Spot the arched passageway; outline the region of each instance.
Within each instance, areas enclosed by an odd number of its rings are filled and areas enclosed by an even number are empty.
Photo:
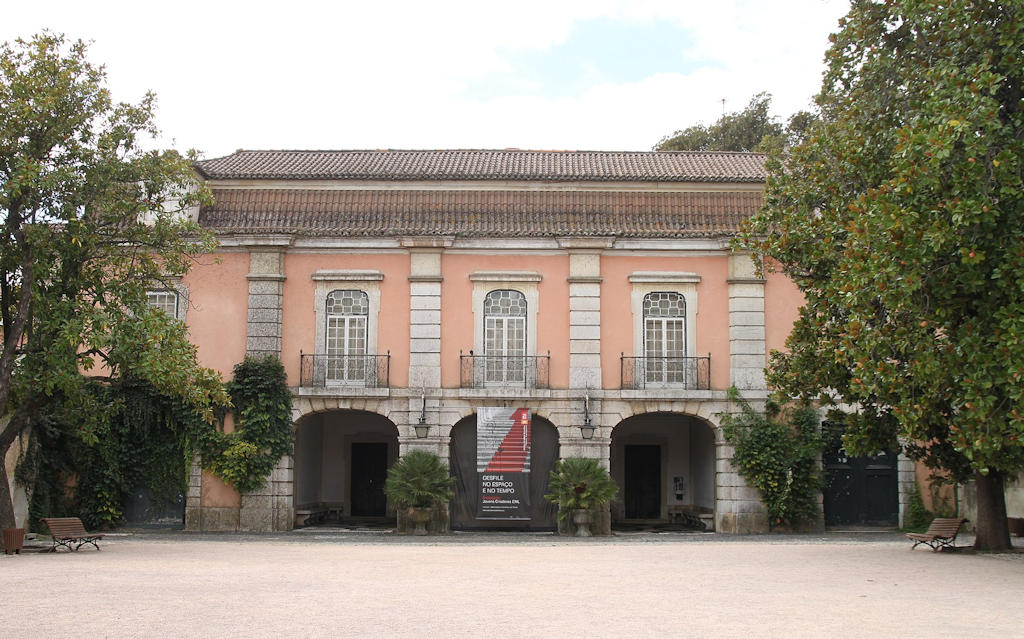
[[[708,527],[712,526],[715,503],[715,437],[712,428],[705,420],[689,415],[674,413],[651,413],[632,417],[622,421],[613,429],[610,454],[611,473],[620,488],[620,498],[612,507],[613,523],[642,522],[686,522],[689,517],[699,517]]]
[[[531,428],[531,458],[529,478],[530,520],[516,520],[477,519],[477,506],[480,496],[479,474],[477,470],[477,419],[474,415],[462,419],[451,428],[450,463],[452,474],[456,479],[455,496],[451,503],[451,524],[453,529],[470,530],[494,529],[503,530],[554,530],[556,526],[556,507],[543,498],[547,488],[550,473],[559,457],[558,431],[548,420],[533,416]]]
[[[340,410],[307,415],[296,424],[294,460],[294,498],[297,526],[362,518],[379,519],[394,515],[387,503],[383,491],[387,470],[398,457],[398,430],[394,423],[378,414],[360,411]]]

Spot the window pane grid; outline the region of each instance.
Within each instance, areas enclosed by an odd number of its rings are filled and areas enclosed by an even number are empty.
[[[177,310],[178,296],[176,292],[168,291],[152,291],[147,293],[147,302],[150,307],[163,311],[164,313],[173,318],[177,318]]]
[[[644,321],[644,349],[645,353],[644,374],[647,383],[656,384],[687,384],[688,363],[686,357],[685,300],[681,294],[669,292],[655,292],[645,296],[643,305]]]
[[[368,296],[364,292],[356,290],[337,290],[328,294],[326,301],[326,325],[325,348],[327,357],[326,366],[326,377],[328,381],[339,382],[360,383],[365,382],[367,346],[367,317],[369,309]]]
[[[525,380],[526,364],[526,298],[521,292],[510,290],[498,290],[487,294],[484,301],[484,382],[499,384],[506,383],[521,383]]]

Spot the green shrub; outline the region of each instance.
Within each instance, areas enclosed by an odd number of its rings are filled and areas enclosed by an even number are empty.
[[[926,509],[920,492],[916,485],[907,492],[907,502],[903,525],[905,530],[913,532],[923,532],[928,528],[935,516],[935,515]]]
[[[817,411],[804,403],[784,412],[769,405],[770,414],[756,413],[734,388],[730,388],[729,398],[740,405],[741,413],[722,415],[723,433],[727,442],[736,450],[731,462],[742,477],[760,492],[762,502],[767,509],[770,528],[783,523],[793,525],[815,520],[820,512],[819,499],[824,483],[819,464],[824,444]]]
[[[453,487],[455,480],[450,474],[448,467],[435,454],[423,451],[411,451],[402,457],[389,469],[384,491],[391,503],[397,508],[428,508],[449,501],[453,496]]]
[[[575,509],[592,510],[615,499],[619,489],[606,469],[602,467],[595,458],[569,457],[559,461],[551,472],[549,483],[549,493],[544,496],[550,502],[557,504],[559,509],[558,516],[559,520],[566,520]]]

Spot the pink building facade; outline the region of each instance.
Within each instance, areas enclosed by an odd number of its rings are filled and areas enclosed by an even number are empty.
[[[203,363],[226,374],[247,354],[280,356],[294,394],[295,449],[257,494],[239,495],[213,477],[193,469],[185,523],[190,530],[285,530],[319,518],[374,518],[392,514],[382,492],[383,474],[398,456],[412,449],[426,449],[449,461],[458,482],[450,523],[455,528],[553,529],[555,511],[542,499],[548,471],[559,457],[595,457],[608,466],[622,493],[610,512],[612,523],[667,522],[695,517],[720,532],[756,532],[768,527],[757,493],[736,474],[719,426],[733,384],[754,403],[764,400],[766,353],[783,345],[801,302],[798,290],[782,276],[758,277],[749,258],[728,245],[741,222],[760,207],[764,180],[763,157],[755,154],[504,151],[244,151],[197,164],[217,200],[197,213],[200,224],[215,233],[221,245],[216,255],[204,256],[175,293]],[[476,410],[486,406],[522,407],[533,412],[532,519],[513,522],[479,521],[473,517]]]

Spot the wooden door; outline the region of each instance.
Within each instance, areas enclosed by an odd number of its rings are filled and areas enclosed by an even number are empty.
[[[661,447],[657,445],[624,445],[624,502],[626,519],[661,519]]]
[[[387,469],[387,443],[353,443],[351,451],[350,495],[351,501],[351,516],[384,516],[386,512],[386,501],[384,491]]]

